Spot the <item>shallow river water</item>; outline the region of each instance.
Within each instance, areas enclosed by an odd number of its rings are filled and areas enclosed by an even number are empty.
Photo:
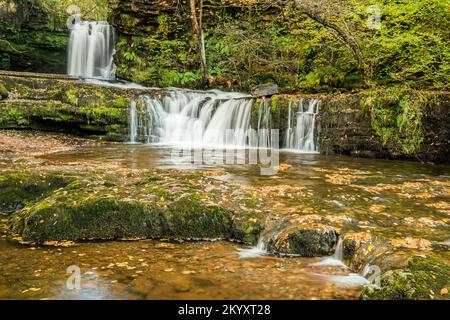
[[[239,249],[246,248],[238,243],[219,242],[122,241],[79,243],[72,247],[27,247],[10,240],[4,234],[0,241],[0,299],[16,298],[21,299],[352,299],[357,298],[365,279],[340,266],[316,265],[322,258],[297,258],[264,256],[244,258],[239,255]],[[355,220],[361,230],[370,230],[391,238],[423,237],[434,248],[439,245],[439,255],[448,260],[450,234],[449,229],[450,167],[398,161],[376,160],[281,153],[282,170],[275,176],[261,176],[257,165],[194,165],[171,159],[171,149],[141,145],[117,145],[86,146],[75,151],[58,153],[38,158],[40,165],[110,165],[135,169],[164,168],[178,168],[222,171],[215,177],[258,189],[266,196],[270,206],[286,215],[309,214],[345,215]],[[66,284],[72,280],[67,272],[69,265],[79,269],[81,277],[80,289],[70,290]],[[440,223],[440,227],[433,229],[428,226]],[[7,219],[5,215],[2,219],[3,229]]]

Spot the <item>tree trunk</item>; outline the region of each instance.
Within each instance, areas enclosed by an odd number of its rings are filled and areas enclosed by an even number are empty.
[[[301,5],[296,0],[297,7],[306,15],[313,20],[327,28],[332,30],[335,35],[340,38],[343,42],[350,50],[357,63],[357,68],[363,79],[363,81],[366,86],[370,86],[370,73],[359,45],[353,37],[337,25],[329,21],[319,12],[314,12],[314,10],[309,10],[306,5]]]
[[[191,15],[194,33],[196,34],[198,43],[198,48],[201,66],[201,70],[202,82],[207,85],[208,81],[208,72],[206,58],[206,54],[204,38],[203,27],[203,0],[199,1],[199,11],[197,17],[197,11],[196,0],[190,0]]]

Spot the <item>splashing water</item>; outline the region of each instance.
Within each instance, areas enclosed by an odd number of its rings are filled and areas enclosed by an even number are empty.
[[[332,257],[327,257],[320,261],[316,263],[310,264],[313,266],[337,266],[346,269],[348,268],[343,261],[343,242],[342,238],[339,238],[337,243],[336,246],[335,252]]]
[[[264,256],[268,254],[267,250],[263,237],[260,237],[256,246],[250,248],[246,248],[244,249],[240,248],[238,253],[240,258],[255,258]]]

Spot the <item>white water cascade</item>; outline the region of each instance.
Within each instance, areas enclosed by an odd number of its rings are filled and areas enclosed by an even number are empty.
[[[90,78],[97,77],[107,79],[115,79],[115,66],[113,61],[113,57],[115,48],[115,33],[114,28],[104,21],[95,21],[91,22],[85,21],[80,21],[74,25],[71,31],[68,50],[68,75]]]
[[[338,241],[336,245],[335,252],[333,255],[334,256],[326,257],[320,261],[312,264],[314,266],[332,266],[343,267],[341,268],[347,269],[348,268],[343,261],[344,255],[344,249],[342,237],[339,237]]]
[[[257,128],[260,135],[259,147],[266,148],[271,148],[271,135],[270,135],[272,127],[271,118],[271,110],[270,103],[265,99],[261,101],[258,116],[258,124]]]
[[[316,145],[316,137],[315,133],[316,129],[316,116],[318,112],[320,100],[314,99],[301,99],[298,104],[298,111],[295,111],[295,103],[291,101],[289,105],[288,124],[285,136],[284,147],[298,152],[309,153],[317,153],[318,149]],[[294,124],[294,120],[296,120],[295,126]]]
[[[241,147],[248,146],[253,139],[247,135],[250,128],[250,121],[252,102],[251,97],[238,93],[228,93],[217,91],[198,92],[186,90],[170,90],[167,96],[160,98],[147,95],[139,96],[135,103],[130,105],[130,130],[131,142],[157,143],[170,145],[199,147],[206,146],[216,146],[231,145]],[[228,129],[233,129],[233,133],[230,137]]]

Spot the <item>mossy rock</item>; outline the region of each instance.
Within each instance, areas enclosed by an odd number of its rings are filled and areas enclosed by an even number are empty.
[[[337,242],[339,234],[334,228],[323,225],[298,225],[287,228],[269,239],[267,245],[270,252],[284,255],[296,255],[304,257],[311,257],[331,255],[334,251],[334,247]]]
[[[4,100],[8,98],[9,94],[9,93],[3,83],[0,82],[0,100]]]
[[[88,177],[76,179],[65,187],[55,191],[46,198],[42,198],[33,205],[13,214],[10,220],[10,230],[19,235],[26,241],[36,242],[70,240],[132,238],[163,238],[195,240],[206,239],[229,239],[254,244],[265,223],[265,218],[250,208],[236,210],[240,207],[238,202],[227,205],[221,204],[216,197],[221,189],[219,184],[214,192],[206,193],[201,186],[210,186],[213,181],[198,174],[181,174],[177,176],[162,174],[144,178],[140,177],[136,180],[121,182],[93,180]]]
[[[380,287],[376,287],[371,285],[365,287],[360,296],[361,300],[425,300],[434,299],[438,300],[445,299],[450,299],[448,292],[450,289],[450,267],[444,263],[436,259],[429,256],[424,257],[420,256],[413,256],[408,262],[407,268],[388,271],[381,276],[380,281]]]
[[[50,174],[45,175],[22,173],[3,173],[0,177],[0,210],[8,212],[13,211],[17,208],[22,207],[35,200],[48,196],[51,192],[68,184],[70,179],[62,176]]]

